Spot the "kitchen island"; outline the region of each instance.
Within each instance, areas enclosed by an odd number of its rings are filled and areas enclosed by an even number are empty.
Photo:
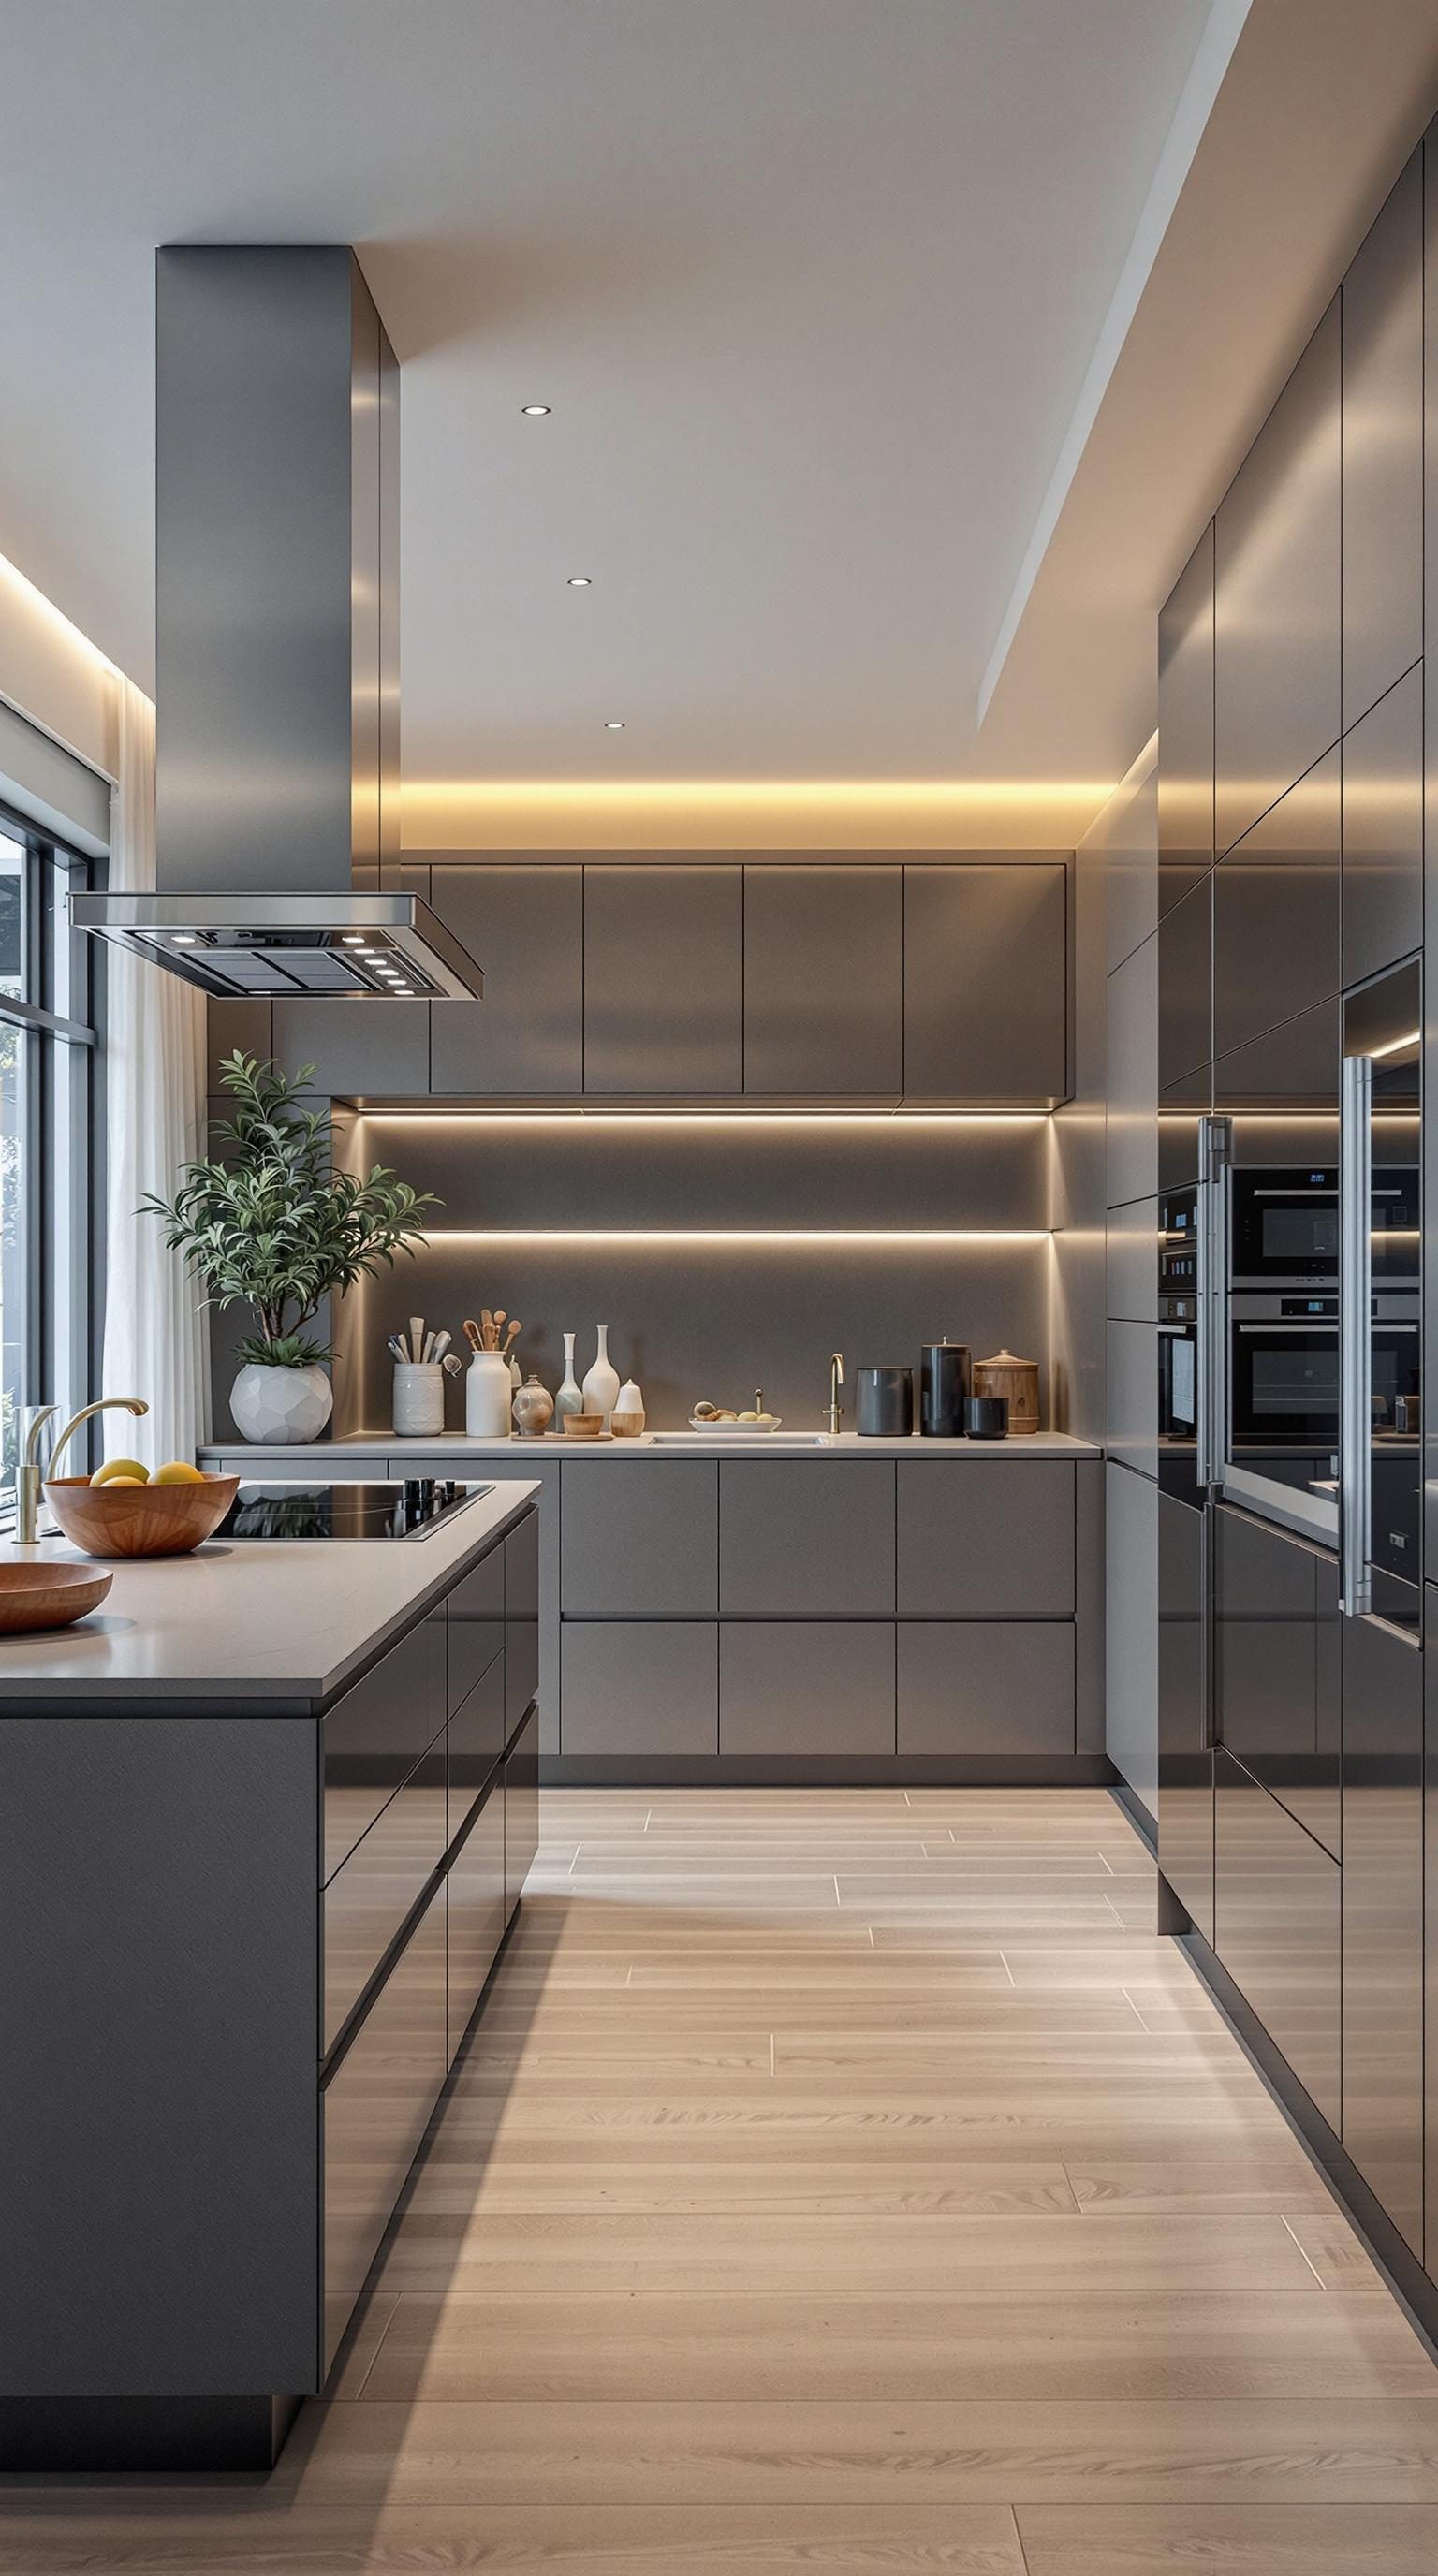
[[[554,1785],[1107,1785],[1115,1776],[1104,1754],[1101,1456],[1090,1444],[1058,1433],[1000,1440],[884,1439],[784,1430],[777,1434],[652,1435],[600,1444],[567,1440],[471,1442],[460,1436],[409,1442],[382,1433],[342,1437],[306,1450],[211,1449],[206,1462],[246,1473],[348,1477],[477,1473],[519,1460],[544,1488],[540,1579],[540,1744],[543,1779]]]
[[[121,1564],[102,1611],[75,1630],[0,1642],[0,1933],[6,1964],[0,2020],[8,2111],[0,2135],[0,2462],[13,2470],[268,2466],[302,2396],[323,2386],[403,2183],[512,1917],[537,1839],[538,1483],[524,1479],[490,1483],[443,1520],[399,1542],[216,1539],[190,1557]]]

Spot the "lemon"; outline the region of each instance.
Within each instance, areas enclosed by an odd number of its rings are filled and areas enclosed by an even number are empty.
[[[202,1471],[190,1462],[183,1460],[172,1460],[159,1465],[150,1481],[155,1485],[164,1486],[185,1485],[205,1481]]]
[[[140,1462],[127,1458],[117,1458],[105,1462],[90,1478],[91,1485],[96,1487],[116,1482],[128,1485],[145,1485],[149,1480],[148,1471]]]

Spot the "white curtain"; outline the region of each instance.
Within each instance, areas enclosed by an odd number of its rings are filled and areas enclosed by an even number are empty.
[[[146,1193],[172,1196],[183,1164],[203,1150],[206,1108],[205,1004],[202,995],[173,975],[110,947],[106,949],[107,1000],[106,1088],[107,1198],[103,1395],[136,1394],[148,1398],[151,1413],[142,1424],[116,1411],[102,1415],[106,1455],[137,1454],[152,1467],[169,1458],[191,1458],[208,1435],[209,1335],[202,1288],[165,1244],[160,1222],[136,1211]],[[146,892],[155,888],[154,707],[141,691],[123,679],[118,682],[118,785],[113,800],[109,885],[117,892]]]

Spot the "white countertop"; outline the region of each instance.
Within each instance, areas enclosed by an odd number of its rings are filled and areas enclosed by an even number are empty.
[[[403,1540],[212,1540],[188,1556],[111,1561],[113,1586],[100,1610],[70,1628],[35,1636],[0,1637],[0,1714],[53,1705],[87,1711],[92,1702],[165,1702],[165,1715],[246,1707],[273,1714],[309,1713],[368,1663],[386,1638],[444,1592],[540,1488],[532,1481],[506,1480],[429,1531]],[[23,1551],[24,1559],[93,1563],[62,1540]]]
[[[763,1457],[862,1458],[960,1458],[974,1462],[1040,1458],[1069,1460],[1101,1457],[1102,1451],[1091,1443],[1059,1433],[1013,1434],[1001,1441],[922,1437],[882,1438],[786,1429],[770,1435],[687,1434],[682,1438],[647,1431],[637,1437],[594,1442],[548,1435],[541,1439],[471,1440],[458,1432],[412,1439],[390,1433],[345,1434],[331,1441],[288,1447],[251,1447],[238,1440],[212,1442],[200,1455],[211,1464],[223,1458],[231,1472],[243,1457],[246,1475],[262,1483],[267,1469],[303,1467],[322,1482],[327,1458],[397,1462],[412,1454],[416,1473],[433,1471],[432,1461],[443,1460],[443,1472],[457,1474],[472,1464],[493,1471],[496,1461],[565,1458]]]

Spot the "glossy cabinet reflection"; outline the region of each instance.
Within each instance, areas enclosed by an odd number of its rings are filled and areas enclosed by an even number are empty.
[[[1158,908],[1160,916],[1196,884],[1212,863],[1214,848],[1214,530],[1210,522],[1160,614],[1158,624],[1158,709],[1161,752],[1158,788]]]
[[[1158,1496],[1158,1795],[1159,1867],[1203,1938],[1214,1941],[1214,1758],[1209,1746],[1205,1633],[1205,1514],[1159,1491]]]
[[[1281,798],[1225,856],[1214,877],[1214,1044],[1220,1057],[1334,995],[1339,988],[1339,922],[1341,759],[1336,746]]]
[[[1342,292],[1343,500],[1343,724],[1350,728],[1422,653],[1423,156],[1420,148],[1409,161],[1346,275]]]
[[[1423,1717],[1425,1902],[1425,2265],[1438,2276],[1438,1585],[1424,1583]]]
[[[1214,1524],[1214,1737],[1336,1857],[1341,1847],[1337,1571],[1326,1553],[1240,1512],[1220,1506]]]
[[[1341,2120],[1341,1870],[1337,1862],[1226,1751],[1217,1751],[1215,1809],[1215,1945],[1219,1958],[1323,2116],[1336,2130]]]
[[[1372,1619],[1347,1619],[1343,1623],[1343,2143],[1409,2245],[1421,2253],[1423,2242],[1424,1929],[1423,1682],[1417,1639]]]
[[[1423,937],[1423,673],[1417,668],[1400,680],[1354,727],[1343,743],[1342,980],[1346,989],[1420,949]]]
[[[1215,598],[1215,763],[1216,848],[1223,853],[1334,744],[1341,732],[1340,321],[1336,296],[1263,425],[1217,514]]]
[[[1212,877],[1207,876],[1165,914],[1158,924],[1158,1084],[1161,1092],[1211,1059],[1213,1052],[1212,981],[1213,976]]]
[[[736,865],[605,864],[586,865],[583,872],[584,1089],[589,1095],[738,1095],[743,1089],[743,870]]]
[[[485,981],[482,1001],[442,1001],[432,1004],[430,1089],[434,1095],[523,1096],[574,1095],[583,1087],[583,880],[580,866],[529,861],[511,865],[436,862],[431,871],[432,908],[483,967]]]

